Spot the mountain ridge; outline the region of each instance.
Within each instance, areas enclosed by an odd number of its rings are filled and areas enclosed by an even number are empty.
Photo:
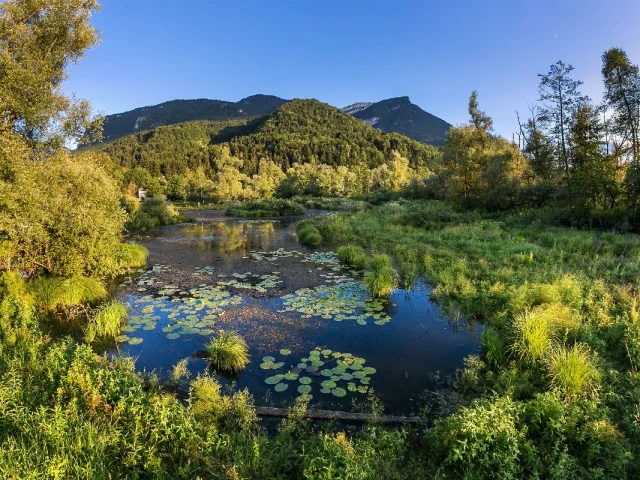
[[[198,99],[175,99],[155,105],[140,107],[124,112],[105,116],[103,128],[103,141],[109,142],[133,133],[149,130],[159,127],[200,120],[222,121],[260,117],[271,113],[281,106],[292,101],[271,95],[255,94],[241,99],[235,102],[202,98]],[[409,97],[403,96],[383,100],[378,102],[357,102],[340,110],[385,132],[402,134],[420,142],[438,146],[443,143],[450,124],[412,104]]]

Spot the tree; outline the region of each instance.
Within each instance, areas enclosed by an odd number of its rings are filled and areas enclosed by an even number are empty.
[[[606,51],[602,57],[602,72],[605,90],[604,94],[605,104],[613,113],[612,120],[615,132],[623,137],[630,145],[630,151],[633,163],[637,166],[640,162],[640,76],[638,66],[631,63],[625,51],[619,48],[613,48]]]
[[[586,102],[588,98],[581,95],[578,89],[582,82],[571,78],[570,74],[574,67],[559,61],[550,67],[548,74],[540,74],[539,94],[542,107],[540,112],[539,121],[548,127],[549,133],[553,141],[569,190],[571,189],[570,168],[570,161],[568,149],[568,140],[571,120],[578,106]]]
[[[67,68],[81,59],[87,49],[95,45],[98,40],[97,32],[90,23],[91,14],[99,8],[96,0],[7,0],[0,4],[0,121],[4,129],[18,133],[36,153],[60,147],[73,138],[79,138],[92,123],[89,103],[64,95],[60,86],[67,75]]]
[[[486,144],[485,140],[488,134],[492,131],[493,125],[492,119],[479,109],[477,98],[478,95],[476,90],[474,90],[471,95],[469,100],[468,111],[471,117],[472,123],[475,127],[479,141],[483,149],[486,148]]]

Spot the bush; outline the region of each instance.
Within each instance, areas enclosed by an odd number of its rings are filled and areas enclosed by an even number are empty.
[[[377,254],[372,257],[369,268],[364,277],[364,282],[373,297],[382,297],[386,295],[396,288],[397,284],[397,274],[391,263],[391,259],[388,255],[382,254]]]
[[[119,245],[115,255],[115,262],[117,266],[116,270],[120,273],[123,273],[128,270],[143,267],[146,265],[148,253],[147,249],[141,245],[130,243],[123,243]]]
[[[191,221],[192,219],[181,215],[175,207],[166,201],[163,196],[154,196],[146,199],[142,201],[138,212],[132,216],[127,224],[127,230],[134,231],[145,232],[159,226],[171,225]]]
[[[478,401],[471,407],[466,407],[442,421],[438,422],[435,428],[429,434],[431,451],[429,455],[437,455],[438,478],[483,479],[487,478],[498,479],[522,479],[520,467],[521,443],[524,436],[518,428],[519,406],[508,397],[501,397],[496,399]]]
[[[323,240],[322,236],[317,228],[311,224],[306,222],[301,222],[297,228],[297,232],[300,243],[307,246],[313,247],[317,247],[321,244]]]
[[[296,201],[285,199],[269,199],[267,200],[255,200],[245,203],[234,203],[227,206],[225,212],[226,215],[246,218],[251,217],[289,216],[295,216],[304,214],[306,208]]]
[[[127,317],[127,305],[119,301],[114,300],[100,306],[95,313],[90,318],[87,326],[85,330],[85,340],[90,343],[97,339],[116,338],[121,332],[122,326]]]
[[[247,344],[241,336],[235,332],[230,332],[222,331],[206,347],[208,360],[216,369],[227,372],[234,373],[240,371],[246,367],[250,360]]]
[[[367,256],[363,249],[357,246],[353,245],[345,245],[347,246],[342,246],[337,249],[337,254],[340,261],[346,265],[351,266],[358,269],[364,269],[366,265]]]

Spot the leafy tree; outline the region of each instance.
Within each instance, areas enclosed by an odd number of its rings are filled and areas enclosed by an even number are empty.
[[[68,139],[80,137],[92,123],[89,104],[67,96],[61,91],[61,84],[67,76],[67,67],[81,59],[88,48],[96,45],[98,38],[97,32],[89,22],[92,13],[98,9],[97,0],[8,0],[0,4],[0,120],[3,130],[17,132],[32,149],[60,148]]]

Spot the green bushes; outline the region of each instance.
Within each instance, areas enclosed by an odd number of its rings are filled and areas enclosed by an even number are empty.
[[[305,207],[296,201],[285,199],[269,199],[267,200],[254,200],[244,203],[233,203],[228,205],[225,210],[225,214],[231,216],[248,218],[253,217],[268,217],[291,216],[303,215],[305,211]]]
[[[221,331],[206,347],[208,361],[217,369],[226,372],[234,373],[243,370],[250,360],[248,352],[248,347],[245,341],[238,333],[229,331]]]
[[[323,239],[319,231],[316,227],[311,224],[307,222],[301,222],[297,228],[297,232],[300,243],[307,246],[313,247],[317,247],[321,244]]]
[[[123,303],[119,301],[111,301],[100,306],[94,314],[89,319],[85,332],[85,341],[90,343],[97,339],[115,339],[121,332],[122,326],[127,317],[127,306]]]
[[[144,267],[146,265],[148,253],[147,249],[141,245],[130,243],[123,243],[118,246],[115,255],[115,262],[118,267],[116,270],[120,273],[126,272],[127,270]]]
[[[182,216],[174,206],[167,202],[163,196],[157,196],[148,198],[142,201],[139,209],[135,214],[131,215],[126,226],[128,230],[136,232],[145,232],[160,226],[170,225],[192,221],[189,217]]]
[[[397,274],[391,263],[391,259],[388,255],[382,254],[377,254],[372,256],[369,268],[365,273],[364,282],[373,297],[383,297],[392,291],[397,285]]]
[[[364,269],[366,265],[367,256],[363,249],[354,245],[346,245],[338,248],[337,253],[339,260],[346,265],[353,267],[360,270]]]

